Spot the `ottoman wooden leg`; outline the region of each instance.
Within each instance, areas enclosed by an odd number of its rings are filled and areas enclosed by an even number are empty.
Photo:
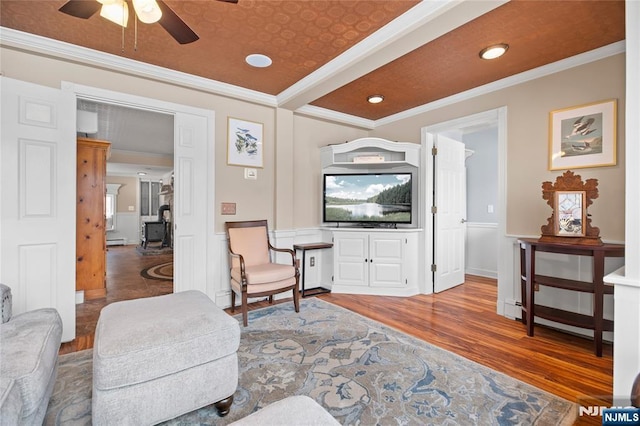
[[[226,416],[229,412],[233,401],[233,395],[232,395],[227,398],[220,401],[214,403],[215,408],[216,407],[218,414],[222,417]]]

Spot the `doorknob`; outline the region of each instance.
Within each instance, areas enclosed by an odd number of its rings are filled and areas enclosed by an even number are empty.
[[[460,222],[461,223],[465,223],[466,221],[466,219],[462,218]]]

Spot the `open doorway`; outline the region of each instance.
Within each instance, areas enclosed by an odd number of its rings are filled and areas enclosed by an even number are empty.
[[[107,159],[105,213],[106,264],[105,277],[106,297],[88,300],[76,306],[76,345],[81,344],[95,334],[95,325],[103,307],[114,302],[173,293],[173,247],[171,231],[171,207],[173,203],[174,123],[173,115],[80,98],[76,100],[78,113],[78,136],[110,142],[110,154]],[[145,237],[145,230],[152,233]]]
[[[92,118],[93,126],[78,125],[79,135],[110,142],[110,155],[107,160],[106,172],[107,176],[106,215],[107,270],[106,279],[107,290],[116,291],[121,299],[128,297],[120,284],[138,282],[136,290],[131,297],[144,297],[158,295],[158,285],[147,286],[147,280],[162,280],[162,293],[173,292],[173,247],[171,219],[173,201],[174,143],[174,116],[169,114],[85,99],[77,99],[78,119]],[[139,262],[121,262],[136,256],[146,256]]]
[[[432,152],[432,147],[437,146],[438,137],[454,139],[475,148],[488,151],[477,157],[481,164],[473,164],[469,159],[474,157],[467,155],[467,166],[471,165],[474,169],[467,172],[466,185],[469,189],[465,198],[467,205],[466,214],[463,221],[465,226],[464,248],[455,255],[462,258],[461,262],[466,273],[475,274],[492,278],[499,278],[502,266],[499,261],[502,248],[502,240],[506,231],[506,205],[505,201],[506,191],[505,179],[506,169],[506,107],[496,109],[422,128],[422,142],[425,152]],[[448,250],[442,246],[442,239],[435,228],[426,227],[425,250],[427,262],[437,258],[438,250]],[[434,182],[437,171],[435,165],[430,166],[427,158],[426,177],[426,211],[430,210],[436,196]],[[482,185],[493,185],[492,191],[480,195],[473,192],[478,179],[484,179],[486,167],[494,168],[492,176],[487,178]],[[425,277],[431,277],[431,290],[435,291],[438,278],[437,264],[434,269],[425,271]],[[483,163],[481,156],[493,155],[489,165]],[[469,213],[473,214],[472,232],[469,232]],[[486,215],[479,215],[480,211],[493,212]],[[468,154],[475,149],[466,148]],[[470,264],[466,259],[475,263]]]

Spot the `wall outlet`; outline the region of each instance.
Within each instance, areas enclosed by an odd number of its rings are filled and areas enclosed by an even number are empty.
[[[494,213],[494,205],[489,204],[487,207],[487,213]]]
[[[315,265],[315,257],[313,256],[311,257],[310,258],[310,267],[314,267]]]
[[[128,206],[128,211],[135,211],[135,206]]]
[[[222,203],[221,204],[221,214],[224,215],[235,215],[236,213],[236,203],[224,202]]]

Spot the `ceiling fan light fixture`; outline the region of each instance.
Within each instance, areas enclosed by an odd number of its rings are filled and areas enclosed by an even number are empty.
[[[488,60],[495,59],[503,55],[508,49],[510,45],[503,43],[487,47],[481,50],[479,54],[482,59]]]
[[[367,97],[367,101],[370,103],[375,104],[382,102],[384,100],[384,96],[382,95],[377,94],[375,95],[371,95]]]
[[[250,54],[244,59],[248,64],[254,67],[263,68],[270,66],[272,64],[272,60],[268,56],[261,54]]]
[[[102,5],[100,13],[100,16],[116,24],[126,28],[128,22],[129,12],[127,3],[123,0],[98,0]]]
[[[154,23],[159,21],[162,16],[162,12],[159,6],[155,0],[133,0],[134,9],[139,20],[144,23],[149,24]]]

